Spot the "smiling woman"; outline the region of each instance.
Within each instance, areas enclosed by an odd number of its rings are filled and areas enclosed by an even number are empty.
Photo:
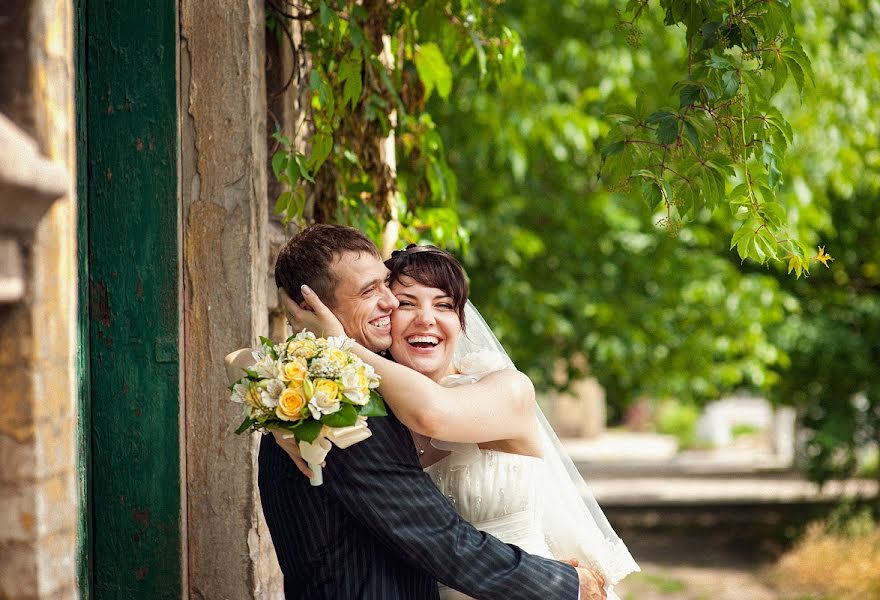
[[[455,372],[452,360],[457,341],[465,326],[464,309],[467,299],[468,288],[463,269],[451,255],[431,246],[411,246],[404,251],[395,252],[386,263],[391,273],[389,279],[392,292],[400,303],[392,315],[392,339],[391,352],[397,362],[413,369],[436,381]]]

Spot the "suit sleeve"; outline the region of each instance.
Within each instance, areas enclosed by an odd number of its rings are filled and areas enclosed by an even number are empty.
[[[324,478],[327,493],[338,501],[349,513],[402,558],[428,572],[438,581],[478,599],[493,600],[576,600],[578,596],[578,577],[574,568],[558,561],[536,557],[478,530],[462,519],[420,467],[408,431],[390,416],[370,420],[372,437],[345,450],[330,454]]]

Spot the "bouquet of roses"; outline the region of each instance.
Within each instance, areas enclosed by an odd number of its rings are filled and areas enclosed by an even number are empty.
[[[367,417],[387,415],[384,403],[376,390],[381,380],[371,366],[365,363],[351,351],[351,340],[345,337],[318,338],[308,331],[302,331],[278,345],[261,336],[262,347],[253,352],[254,364],[244,369],[245,376],[231,385],[231,400],[244,406],[245,418],[235,433],[253,430],[280,429],[295,437],[303,457],[315,474],[311,481],[312,485],[322,485],[321,465],[333,444],[342,449],[369,437],[371,433],[367,425]]]

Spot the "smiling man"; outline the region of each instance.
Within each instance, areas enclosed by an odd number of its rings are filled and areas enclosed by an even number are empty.
[[[462,519],[422,470],[409,431],[389,412],[389,416],[370,420],[373,436],[334,456],[325,469],[323,486],[312,487],[273,435],[263,436],[259,459],[259,485],[263,509],[285,580],[285,596],[290,600],[437,600],[437,580],[477,598],[515,600],[577,599],[581,591],[585,600],[595,597],[589,573],[561,562],[535,557],[479,531]],[[308,284],[339,319],[347,334],[376,353],[391,346],[391,313],[399,304],[387,286],[388,272],[374,244],[356,229],[331,225],[315,225],[294,236],[281,251],[275,266],[276,283],[303,307],[300,285]]]

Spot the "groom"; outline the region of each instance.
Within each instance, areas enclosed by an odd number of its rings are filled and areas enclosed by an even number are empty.
[[[323,486],[312,487],[273,435],[263,436],[259,456],[259,484],[263,509],[285,579],[285,595],[288,600],[432,600],[438,598],[437,580],[476,598],[507,600],[605,600],[601,577],[558,561],[535,557],[477,530],[459,517],[452,506],[422,471],[409,431],[389,412],[389,416],[370,420],[372,436],[335,456],[325,467]],[[301,303],[300,285],[308,284],[334,312],[350,336],[376,352],[390,346],[390,314],[399,304],[386,285],[388,272],[374,244],[356,229],[331,225],[314,225],[299,233],[284,246],[275,265],[276,284]]]

